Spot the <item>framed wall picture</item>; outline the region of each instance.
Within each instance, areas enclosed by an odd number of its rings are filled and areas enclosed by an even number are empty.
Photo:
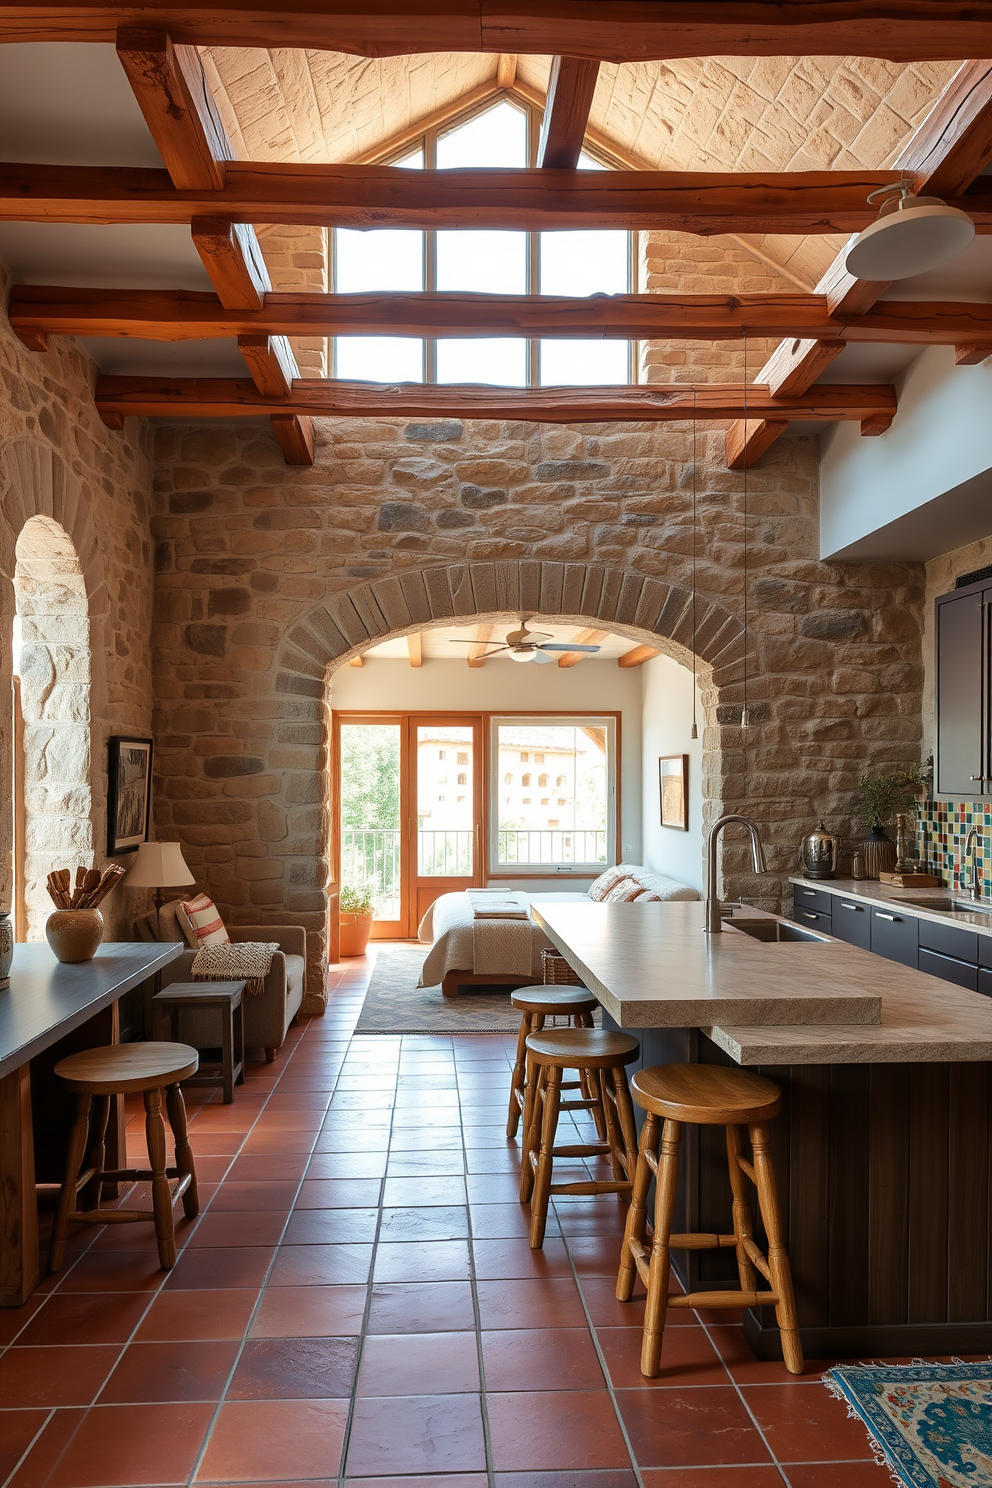
[[[660,811],[661,826],[689,831],[688,806],[688,780],[689,758],[688,754],[659,757]]]
[[[153,740],[124,736],[111,736],[108,741],[108,856],[136,850],[139,844],[147,840],[150,816]]]

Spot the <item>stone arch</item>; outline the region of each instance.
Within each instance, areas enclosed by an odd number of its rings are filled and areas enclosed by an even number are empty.
[[[98,538],[79,483],[60,456],[44,442],[21,438],[0,447],[0,571],[6,581],[0,588],[0,632],[8,638],[0,653],[0,684],[9,685],[11,658],[9,641],[16,604],[23,626],[22,692],[24,709],[28,829],[24,883],[29,939],[43,938],[44,920],[51,909],[44,882],[49,868],[91,861],[98,826],[92,762],[91,717],[104,717],[106,690],[104,665],[109,601]],[[10,780],[9,745],[0,766]],[[12,855],[4,851],[4,868],[9,875]],[[12,822],[3,829],[8,842]]]
[[[294,809],[322,815],[318,860],[294,857],[300,838],[279,816],[281,840],[271,847],[290,859],[285,870],[289,884],[309,885],[317,898],[327,880],[327,804],[326,692],[328,676],[338,667],[378,642],[415,630],[472,621],[487,622],[524,615],[538,620],[605,628],[660,650],[691,666],[693,634],[692,594],[683,586],[601,564],[520,559],[414,569],[338,592],[310,611],[285,637],[278,656],[275,690],[281,701],[284,743],[310,744],[311,768],[289,771],[282,789],[290,820]],[[696,599],[695,654],[704,707],[704,815],[707,820],[739,806],[733,752],[724,747],[727,728],[739,720],[743,629],[740,619],[718,601],[700,593]],[[309,926],[314,933],[312,964],[316,971],[323,957],[322,913],[316,909]]]

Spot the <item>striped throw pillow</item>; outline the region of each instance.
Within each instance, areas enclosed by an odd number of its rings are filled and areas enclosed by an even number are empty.
[[[205,946],[230,944],[230,938],[217,909],[212,900],[203,893],[189,901],[181,901],[177,908],[177,918],[182,926],[188,943],[195,950]]]

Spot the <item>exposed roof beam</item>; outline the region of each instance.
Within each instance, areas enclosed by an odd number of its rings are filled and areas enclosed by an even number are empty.
[[[977,365],[986,360],[992,355],[992,342],[961,345],[955,348],[955,360],[958,365]]]
[[[516,80],[517,64],[518,59],[516,53],[503,53],[499,55],[496,78],[497,87],[506,91],[512,88]]]
[[[468,665],[472,668],[480,668],[484,665],[485,655],[491,642],[492,633],[494,628],[492,625],[480,625],[476,631],[476,638],[469,648],[467,658]]]
[[[283,452],[286,463],[293,466],[308,466],[313,465],[314,429],[312,416],[289,413],[274,413],[270,420],[273,432]]]
[[[618,659],[618,667],[627,668],[639,666],[660,654],[659,650],[646,645],[640,645],[621,655]]]
[[[600,630],[587,629],[579,632],[573,639],[576,644],[588,644],[597,645],[605,639],[608,633]],[[559,668],[572,668],[588,657],[590,653],[578,651],[560,654],[558,660]]]
[[[166,33],[122,27],[116,37],[117,52],[150,132],[177,189],[218,191],[224,184],[224,162],[234,157],[203,74],[202,63],[194,46],[174,44]]]
[[[918,191],[950,198],[966,192],[992,158],[992,60],[973,60],[964,63],[897,157],[894,168],[915,177]],[[781,343],[756,378],[774,388],[802,392],[812,385],[823,369],[825,353],[816,342]],[[856,279],[845,268],[846,245],[817,286],[817,290],[827,295],[829,309],[847,313],[862,313],[871,309],[889,285]],[[765,431],[753,437],[762,444],[761,452],[740,429],[728,433],[728,446],[733,445],[738,468],[755,463],[770,445]]]
[[[444,337],[514,336],[641,339],[736,340],[744,335],[812,337],[821,369],[849,342],[960,345],[992,339],[992,304],[972,302],[883,301],[865,315],[830,315],[825,295],[788,292],[746,295],[661,293],[588,297],[512,296],[462,293],[326,294],[315,291],[267,294],[261,309],[230,311],[214,295],[190,291],[86,288],[30,285],[13,287],[8,312],[12,327],[30,345],[41,334],[135,337],[162,341],[354,334]],[[767,378],[775,394],[800,390],[775,376]]]
[[[247,365],[253,381],[259,392],[271,397],[283,398],[289,395],[294,381],[299,375],[299,370],[288,342],[284,336],[271,336],[264,334],[238,335],[238,346]]]
[[[348,663],[349,666],[355,668],[360,668],[364,666],[364,663],[362,655],[357,655],[350,659]]]
[[[406,636],[409,663],[412,668],[421,668],[423,664],[422,634],[414,631]]]
[[[552,60],[547,96],[537,153],[537,166],[551,169],[576,169],[582,148],[600,68],[599,61],[569,56],[555,55]]]
[[[281,7],[272,0],[245,0],[237,5],[173,4],[166,0],[148,0],[139,7],[88,3],[84,0],[21,0],[0,6],[0,33],[6,41],[113,41],[116,26],[155,18],[181,41],[203,46],[308,48],[368,56],[463,52],[550,54],[563,50],[572,55],[621,62],[717,55],[856,55],[893,60],[956,59],[982,50],[992,19],[990,0],[718,0],[615,0],[608,6],[600,0],[526,0],[368,0]]]
[[[660,229],[706,235],[727,233],[814,234],[859,231],[876,216],[866,200],[868,193],[900,178],[900,171],[808,172],[769,173],[498,170],[413,171],[383,166],[235,161],[226,165],[224,189],[214,192],[176,191],[165,171],[147,168],[64,166],[11,163],[0,166],[0,220],[95,223],[189,223],[197,216],[222,214],[240,222],[367,227],[529,229]],[[992,232],[992,190],[954,201],[974,218],[979,231]]]
[[[287,400],[265,397],[247,380],[104,376],[97,380],[96,400],[101,416],[237,417],[271,413],[342,417],[447,416],[567,423],[625,421],[721,420],[739,418],[747,408],[751,417],[829,422],[848,420],[860,421],[895,415],[896,393],[891,386],[828,385],[793,398],[772,399],[767,389],[754,385],[714,383],[609,387],[508,388],[474,385],[377,384],[322,380],[297,380]]]
[[[222,306],[231,310],[257,310],[261,308],[271,285],[258,240],[254,228],[247,224],[236,223],[225,217],[193,217],[191,223],[193,243],[213,284]]]

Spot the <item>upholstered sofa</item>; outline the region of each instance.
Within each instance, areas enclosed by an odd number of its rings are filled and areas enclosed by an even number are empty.
[[[305,996],[306,955],[305,932],[302,927],[265,925],[227,926],[231,942],[258,941],[278,944],[262,993],[245,998],[245,1040],[248,1047],[263,1048],[269,1063],[274,1060]],[[185,937],[176,915],[176,900],[162,906],[158,924],[154,911],[139,918],[135,925],[139,938],[146,941],[185,942]],[[208,1025],[209,1013],[186,1013],[184,1025],[190,1041],[201,1047],[212,1046],[218,1040]],[[162,987],[191,979],[195,951],[188,948],[162,972]]]

